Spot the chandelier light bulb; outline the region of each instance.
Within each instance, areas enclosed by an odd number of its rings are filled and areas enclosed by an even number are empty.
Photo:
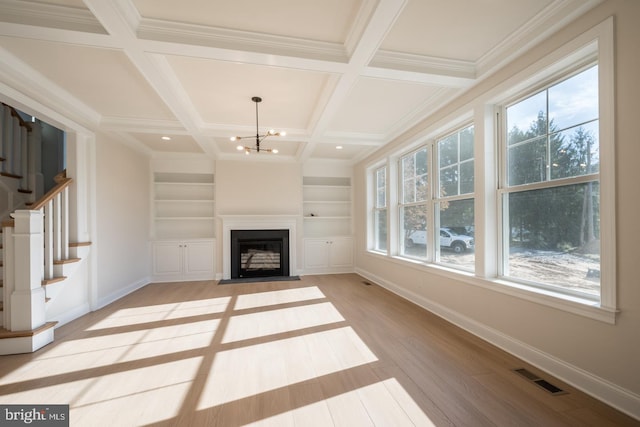
[[[277,149],[273,149],[272,152],[272,153],[277,154],[278,152],[278,150]]]
[[[235,140],[240,139],[238,137],[234,136],[229,138],[231,139],[229,140],[233,141],[237,141]]]
[[[241,145],[239,145],[236,147],[238,151],[240,151],[244,150],[244,147]]]

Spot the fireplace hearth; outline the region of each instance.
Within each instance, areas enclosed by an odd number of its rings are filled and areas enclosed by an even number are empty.
[[[252,230],[231,230],[231,279],[259,277],[284,277],[289,276],[289,230],[283,229],[266,229]]]

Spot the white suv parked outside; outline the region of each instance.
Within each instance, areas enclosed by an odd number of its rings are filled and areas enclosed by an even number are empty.
[[[456,253],[461,253],[474,248],[474,241],[473,237],[459,234],[448,228],[440,228],[440,244],[441,248],[447,248],[452,250]],[[426,245],[426,231],[418,230],[411,233],[407,239],[406,243],[409,247],[416,244],[422,245]]]

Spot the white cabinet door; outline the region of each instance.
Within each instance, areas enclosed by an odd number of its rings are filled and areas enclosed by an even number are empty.
[[[329,267],[338,268],[347,268],[353,266],[353,247],[352,238],[348,237],[341,237],[339,238],[334,238],[330,239],[329,252]]]
[[[179,275],[182,271],[182,244],[178,242],[155,242],[153,246],[153,255],[154,275]]]
[[[214,252],[214,246],[212,241],[188,241],[183,243],[184,255],[184,273],[187,275],[197,275],[209,273],[213,274],[214,270],[214,262],[213,258]]]
[[[327,268],[329,263],[328,242],[326,239],[305,239],[305,269],[322,269]]]

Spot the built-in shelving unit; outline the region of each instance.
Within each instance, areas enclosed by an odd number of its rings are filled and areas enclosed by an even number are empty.
[[[154,231],[155,239],[178,239],[211,238],[215,237],[214,214],[215,187],[213,174],[199,173],[165,173],[155,172],[154,177]]]
[[[304,232],[305,274],[316,274],[346,272],[350,272],[353,268],[352,207],[352,198],[351,179],[347,177],[320,177],[304,176],[303,181],[303,210]]]
[[[304,237],[348,236],[352,235],[351,200],[351,183],[349,177],[303,177],[303,199]]]

